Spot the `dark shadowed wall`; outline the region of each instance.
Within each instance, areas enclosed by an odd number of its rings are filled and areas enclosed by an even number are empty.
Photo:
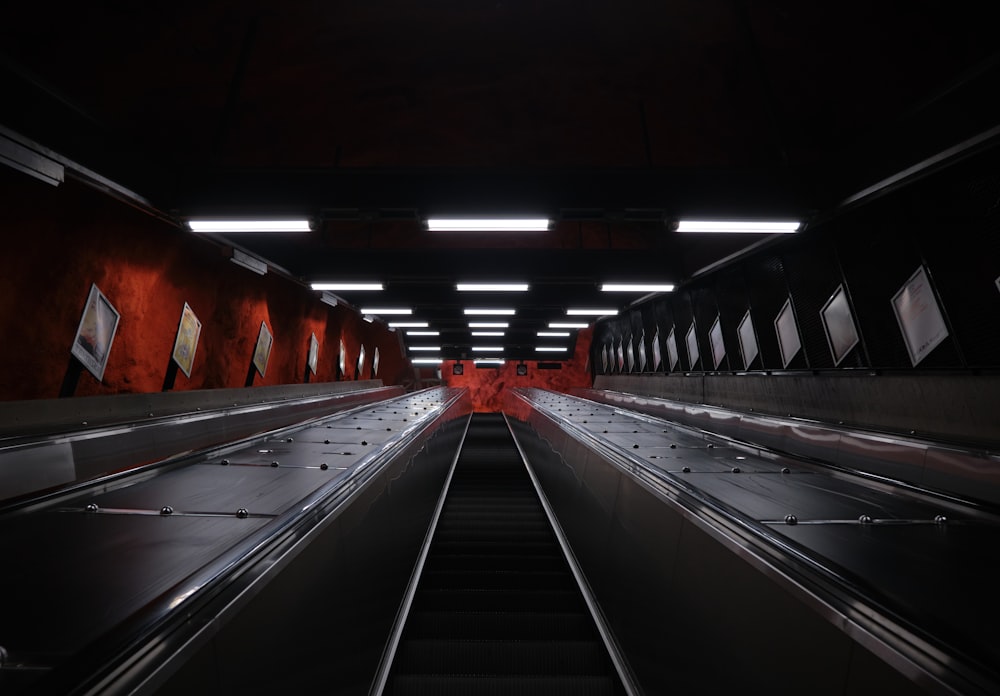
[[[266,323],[275,339],[264,376],[254,374],[253,386],[304,383],[310,334],[315,333],[319,343],[317,374],[307,376],[310,382],[371,377],[372,357],[377,346],[380,354],[378,377],[387,385],[400,383],[406,366],[397,336],[381,325],[365,323],[352,309],[321,304],[310,289],[273,272],[261,277],[228,261],[227,250],[72,181],[52,187],[0,166],[0,225],[4,246],[0,266],[0,401],[118,393],[239,387],[246,385],[261,321]],[[69,356],[91,284],[95,282],[122,316],[101,383]],[[187,302],[203,324],[190,378],[169,366],[183,303]],[[346,376],[337,375],[338,354],[341,338],[346,346]],[[355,367],[362,344],[367,354],[364,374],[356,376]]]

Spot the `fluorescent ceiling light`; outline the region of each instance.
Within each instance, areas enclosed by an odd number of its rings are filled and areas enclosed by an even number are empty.
[[[566,347],[544,346],[538,346],[534,349],[539,352],[563,352],[569,349]]]
[[[198,233],[227,233],[262,232],[266,233],[275,232],[310,232],[309,220],[189,220],[188,224],[192,231]]]
[[[310,284],[312,289],[318,291],[382,291],[384,288],[382,283],[361,283],[339,282],[319,282]]]
[[[570,332],[560,332],[542,331],[538,331],[537,334],[538,337],[568,337],[571,335]]]
[[[429,324],[426,322],[390,322],[389,324],[390,328],[427,328]]]
[[[438,336],[440,331],[421,331],[406,331],[406,335],[411,336]]]
[[[571,323],[551,322],[548,324],[548,328],[553,329],[579,329],[586,328],[590,325],[583,323]]]
[[[501,352],[504,350],[502,346],[472,346],[472,351],[477,352]]]
[[[484,358],[480,359],[474,359],[474,364],[479,365],[501,365],[505,364],[505,360],[501,358]]]
[[[734,233],[749,233],[770,234],[793,233],[797,231],[802,223],[795,221],[707,221],[683,220],[678,223],[677,232]]]
[[[601,286],[601,290],[605,292],[672,292],[675,286],[673,284],[631,283],[606,283]]]
[[[427,219],[427,226],[430,231],[477,231],[492,232],[496,231],[507,232],[538,231],[547,231],[551,222],[547,219]]]
[[[575,309],[567,309],[567,315],[574,316],[611,316],[619,314],[616,308],[577,308]]]
[[[441,350],[440,346],[410,346],[408,350],[415,351],[428,351],[437,352]]]
[[[456,289],[461,292],[477,292],[481,291],[490,292],[523,292],[529,290],[529,285],[525,283],[460,283],[456,285]]]
[[[499,329],[505,329],[509,328],[509,324],[505,322],[469,322],[469,328],[476,328]]]
[[[443,358],[436,357],[434,358],[412,358],[411,361],[412,364],[417,364],[432,365],[439,364],[443,362]]]
[[[361,308],[359,311],[364,314],[383,315],[412,315],[412,309],[406,308]]]
[[[504,336],[504,331],[472,331],[471,334],[474,337],[500,337]]]
[[[464,308],[464,314],[469,315],[483,315],[510,316],[515,315],[516,311],[515,309],[510,309],[506,308],[502,309],[490,308]]]

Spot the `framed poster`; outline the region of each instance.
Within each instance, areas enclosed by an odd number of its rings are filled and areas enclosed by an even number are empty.
[[[253,357],[253,364],[256,368],[261,376],[264,377],[270,354],[273,341],[273,337],[265,322],[262,321]]]
[[[672,371],[676,369],[679,361],[679,357],[675,333],[675,328],[672,326],[667,337],[666,345],[668,356],[668,361],[667,372]]]
[[[714,369],[718,369],[726,354],[721,325],[721,315],[717,315],[710,329],[709,337],[713,358]]]
[[[774,324],[783,363],[783,368],[787,368],[792,360],[801,348],[801,342],[793,309],[791,303],[791,297],[789,297],[784,304],[775,319]]]
[[[633,337],[630,335],[629,341],[626,348],[627,356],[628,372],[631,373],[635,371],[635,355],[633,341]]]
[[[657,327],[653,337],[652,350],[652,354],[653,360],[652,371],[657,371],[661,368],[662,360],[660,342],[660,334],[658,326]]]
[[[639,372],[646,372],[647,360],[645,335],[644,332],[640,335],[638,347],[639,367]]]
[[[695,324],[693,321],[686,335],[686,344],[691,367],[688,369],[694,370],[700,356],[696,335]]]
[[[759,353],[755,330],[749,308],[738,325],[738,334],[740,346],[740,350],[744,365],[744,369],[749,370],[751,365]]]
[[[359,350],[359,354],[356,367],[355,379],[362,379],[363,377],[366,355],[366,350],[364,345],[362,344]]]
[[[380,354],[379,349],[380,348],[376,347],[373,354],[373,376],[377,377],[379,368],[380,358]]]
[[[920,266],[892,298],[892,305],[910,357],[912,366],[915,366],[946,338],[949,334],[937,301],[932,289],[924,267]]]
[[[307,360],[308,368],[314,375],[317,374],[318,360],[318,348],[319,350],[318,340],[313,332],[310,337]]]
[[[844,287],[842,283],[834,292],[820,311],[822,321],[830,349],[836,366],[840,363],[859,341],[859,337],[856,329]]]
[[[70,351],[98,381],[102,380],[118,325],[120,320],[120,314],[99,289],[96,284],[92,284],[76,334]]]
[[[339,342],[338,368],[340,376],[346,376],[346,346],[342,337]]]
[[[202,324],[186,301],[183,308],[172,353],[173,360],[186,377],[190,378]]]

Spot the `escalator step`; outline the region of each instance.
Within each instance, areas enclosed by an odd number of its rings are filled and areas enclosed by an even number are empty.
[[[523,554],[516,552],[508,554],[485,554],[480,550],[475,553],[457,554],[452,555],[441,553],[428,557],[424,572],[453,570],[454,571],[490,570],[500,572],[514,570],[529,572],[548,571],[564,571],[566,567],[562,558],[543,554]]]
[[[399,674],[425,674],[438,675],[451,673],[485,675],[602,675],[605,671],[606,653],[603,645],[595,641],[468,641],[443,640],[415,640],[402,643],[396,657]]]
[[[459,640],[593,640],[594,630],[590,616],[577,612],[502,613],[498,612],[443,612],[413,611],[409,617],[405,640],[435,638],[443,638]]]
[[[518,677],[427,675],[408,675],[402,674],[397,676],[389,693],[393,696],[611,696],[617,693],[615,680],[610,677],[586,676],[542,676]]]
[[[491,569],[484,569],[436,571],[428,571],[426,567],[421,579],[423,589],[497,589],[516,590],[528,587],[535,589],[575,589],[576,585],[572,574],[567,571],[526,571],[521,569],[502,571]]]
[[[578,591],[551,590],[462,589],[418,589],[414,603],[422,610],[462,612],[467,611],[507,612],[558,612],[587,611]]]

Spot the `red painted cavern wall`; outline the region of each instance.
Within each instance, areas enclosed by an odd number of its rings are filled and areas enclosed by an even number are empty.
[[[310,334],[315,332],[319,345],[318,374],[309,376],[309,382],[337,381],[337,357],[341,337],[346,347],[347,379],[354,379],[359,349],[363,343],[367,354],[364,378],[371,378],[372,356],[377,345],[380,355],[379,377],[386,385],[400,384],[410,369],[402,356],[398,336],[380,325],[366,323],[352,309],[323,305],[309,289],[271,272],[262,277],[231,263],[220,247],[74,182],[52,187],[0,166],[0,225],[4,245],[0,268],[0,401],[59,397],[73,364],[69,353],[91,284],[95,282],[122,316],[101,383],[84,369],[71,392],[75,396],[163,390],[183,304],[187,301],[203,324],[190,379],[177,370],[173,390],[245,387],[261,321],[266,321],[275,339],[264,376],[254,375],[253,386],[304,383]]]
[[[478,412],[498,412],[502,410],[504,389],[516,387],[532,387],[564,392],[574,388],[591,387],[592,383],[589,361],[589,353],[593,330],[587,329],[578,332],[573,358],[563,362],[560,370],[538,369],[536,361],[526,361],[528,374],[520,377],[516,373],[517,361],[509,361],[497,368],[476,368],[471,361],[463,361],[463,375],[452,375],[453,361],[446,361],[442,366],[442,378],[448,386],[469,388],[474,410]]]

